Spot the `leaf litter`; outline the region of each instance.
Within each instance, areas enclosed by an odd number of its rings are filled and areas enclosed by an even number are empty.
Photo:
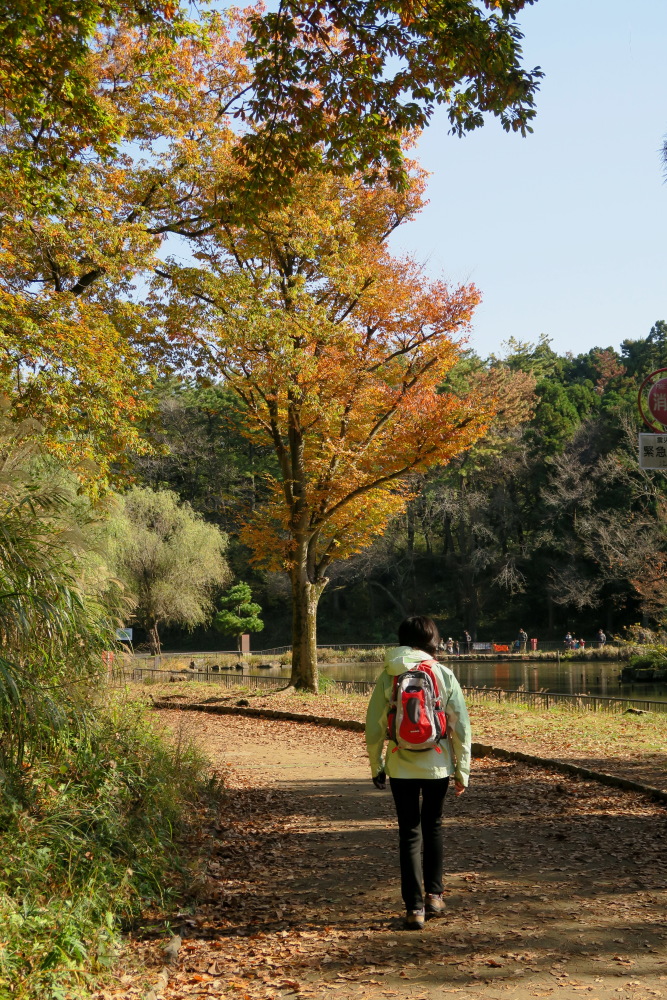
[[[154,915],[178,928],[185,941],[162,1000],[183,1000],[196,996],[227,996],[247,1000],[271,1000],[287,996],[433,1000],[444,991],[479,996],[575,996],[618,997],[619,990],[636,1000],[667,995],[667,918],[666,811],[644,797],[514,763],[485,760],[475,762],[470,792],[460,799],[448,798],[444,820],[447,918],[429,922],[423,934],[406,934],[401,928],[395,825],[390,795],[372,789],[361,734],[270,720],[163,712],[164,721],[180,733],[184,725],[196,737],[226,782],[221,807],[203,842],[194,845],[203,867],[180,913]],[[142,988],[161,964],[160,951],[165,942],[138,931],[130,937],[129,948],[142,972],[125,974],[126,983],[97,995],[103,1000],[145,995]]]
[[[654,713],[638,716],[557,708],[541,711],[510,703],[497,703],[482,697],[469,705],[476,740],[505,748],[550,757],[667,789],[667,714]],[[243,696],[253,708],[273,709],[363,722],[368,698],[359,694],[345,694],[331,690],[316,696],[290,691],[243,691]],[[221,692],[219,686],[186,682],[154,685],[148,697],[152,702],[163,698],[175,704],[205,702],[234,705],[239,699],[239,692]],[[135,684],[135,693],[146,699],[146,688]]]

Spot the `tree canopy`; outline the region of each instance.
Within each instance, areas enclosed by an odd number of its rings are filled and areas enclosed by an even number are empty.
[[[251,439],[274,449],[279,473],[269,482],[269,496],[248,521],[243,536],[258,560],[272,568],[287,567],[293,580],[294,682],[315,685],[314,614],[331,562],[362,550],[407,503],[403,482],[408,473],[446,461],[478,439],[494,410],[497,393],[484,372],[461,392],[440,391],[443,381],[460,356],[454,339],[464,332],[479,296],[473,287],[448,288],[444,282],[430,282],[413,261],[393,258],[384,245],[389,234],[420,208],[422,179],[416,170],[408,189],[398,192],[385,182],[370,186],[357,177],[304,176],[288,207],[270,209],[250,225],[232,224],[208,233],[198,241],[197,268],[164,266],[157,292],[165,302],[164,335],[189,352],[190,364],[224,381],[239,397]]]
[[[216,526],[208,524],[173,492],[166,490],[154,491],[148,488],[134,487],[121,499],[121,509],[111,525],[110,544],[110,561],[133,603],[132,616],[150,634],[152,647],[156,653],[160,652],[160,626],[176,624],[189,629],[207,622],[213,610],[212,594],[215,588],[226,584],[230,574],[224,555],[227,539]]]
[[[445,102],[453,129],[460,134],[481,125],[485,111],[499,116],[504,128],[526,133],[535,114],[534,97],[542,72],[524,70],[517,14],[533,0],[485,0],[484,6],[469,0],[445,0],[427,9],[406,0],[389,4],[371,0],[299,4],[286,0],[275,13],[252,5],[234,15],[249,72],[248,84],[236,95],[235,114],[250,125],[240,146],[265,190],[289,174],[323,163],[345,171],[389,165],[395,178],[402,175],[401,137],[406,131],[427,125],[436,104]],[[41,0],[35,3],[6,4],[0,10],[0,92],[15,155],[25,168],[36,165],[57,172],[83,150],[111,151],[128,132],[114,100],[118,87],[97,83],[95,57],[113,45],[113,33],[120,25],[132,28],[141,38],[142,70],[163,70],[181,43],[207,34],[207,14],[187,18],[188,5],[176,2],[119,0]]]
[[[522,9],[535,0],[483,0],[445,0],[426,6],[405,0],[388,3],[375,0],[329,0],[325,2],[284,0],[277,11],[250,10],[246,52],[251,58],[253,83],[243,115],[256,129],[244,138],[245,149],[252,152],[256,174],[278,181],[286,169],[295,172],[324,164],[348,172],[389,168],[389,178],[396,183],[407,180],[401,138],[408,131],[426,127],[437,104],[445,104],[453,132],[459,135],[483,125],[485,112],[498,116],[504,129],[526,133],[535,114],[534,97],[542,74],[538,67],[529,72],[522,67],[521,33],[515,19]]]

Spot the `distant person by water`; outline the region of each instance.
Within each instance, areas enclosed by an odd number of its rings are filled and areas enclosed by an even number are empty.
[[[463,652],[467,654],[471,653],[472,645],[472,639],[471,635],[468,630],[464,630],[463,635]]]
[[[606,635],[602,629],[600,628],[597,633],[596,638],[596,642],[599,649],[605,646],[607,639]]]
[[[525,652],[527,644],[528,636],[524,629],[520,627],[518,634],[517,640],[518,644],[518,648],[521,653]]]

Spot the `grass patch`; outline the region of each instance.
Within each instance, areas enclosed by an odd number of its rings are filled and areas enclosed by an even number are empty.
[[[161,658],[160,669],[177,671],[181,670],[206,671],[234,671],[242,662],[246,669],[254,670],[261,665],[289,666],[292,660],[292,654],[290,650],[280,654],[252,654],[240,657],[232,653],[214,653],[205,655],[194,653],[166,654]],[[368,649],[361,649],[351,647],[343,649],[318,648],[318,663],[344,663],[383,662],[386,648]],[[138,657],[135,663],[130,660],[128,666],[152,666],[153,657],[147,659]]]
[[[0,997],[53,999],[85,995],[116,958],[122,926],[133,922],[149,907],[161,907],[180,894],[185,883],[184,864],[179,861],[178,840],[185,828],[184,817],[201,810],[207,792],[205,762],[191,747],[164,738],[146,718],[142,705],[114,703],[95,711],[76,732],[60,735],[47,756],[36,755],[18,771],[3,771],[0,824],[0,919],[3,928],[0,949]]]
[[[609,757],[635,757],[641,753],[667,752],[667,713],[653,713],[637,716],[614,712],[576,710],[563,706],[542,710],[509,703],[499,703],[479,697],[470,707],[476,739],[505,747],[509,741],[529,743],[542,749],[549,756],[571,756],[572,752],[590,756]]]
[[[381,647],[370,649],[360,649],[353,647],[349,647],[344,649],[318,648],[317,655],[318,663],[323,664],[329,664],[351,662],[351,663],[374,662],[383,662],[385,654],[385,648]]]

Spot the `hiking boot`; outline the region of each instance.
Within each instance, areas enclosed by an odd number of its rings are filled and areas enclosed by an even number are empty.
[[[441,894],[427,894],[425,909],[427,917],[440,917],[444,915],[445,911],[445,904]]]
[[[404,925],[406,930],[421,930],[424,928],[425,920],[425,913],[424,908],[420,910],[408,910],[406,913],[405,921]]]

